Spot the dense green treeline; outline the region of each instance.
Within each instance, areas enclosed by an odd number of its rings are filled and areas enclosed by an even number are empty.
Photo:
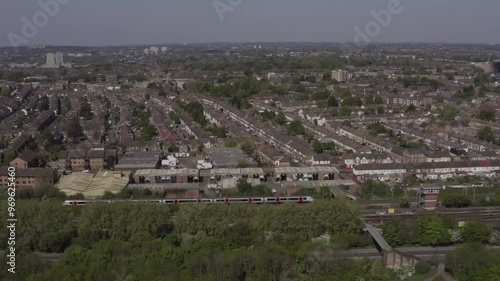
[[[411,245],[432,246],[444,246],[462,243],[477,242],[485,244],[500,244],[500,227],[493,230],[483,223],[475,221],[469,221],[460,229],[450,217],[442,217],[434,215],[423,215],[418,217],[411,223],[407,223],[399,219],[392,219],[386,222],[382,225],[383,237],[393,246]]]
[[[393,273],[387,270],[379,263],[372,264],[368,261],[352,261],[339,256],[334,263],[326,259],[314,260],[309,257],[310,249],[346,249],[350,247],[371,245],[370,237],[361,233],[362,223],[358,212],[353,206],[341,201],[320,202],[306,205],[263,206],[247,205],[194,205],[178,206],[147,204],[94,204],[83,207],[63,206],[60,201],[20,200],[16,206],[18,222],[16,229],[17,273],[15,277],[6,271],[5,255],[0,256],[0,280],[212,280],[361,280],[393,280]],[[59,261],[49,265],[40,261],[33,251],[52,252],[64,252]],[[8,232],[3,228],[0,232],[1,249],[5,249]],[[6,223],[7,215],[2,212],[0,216],[2,225]],[[7,207],[3,201],[1,208]]]
[[[455,277],[459,281],[496,281],[500,280],[500,249],[487,249],[482,243],[469,243],[459,247],[453,252],[447,255],[446,260],[446,267]]]

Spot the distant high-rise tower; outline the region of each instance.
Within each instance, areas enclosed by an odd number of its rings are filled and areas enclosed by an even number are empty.
[[[345,82],[351,79],[351,74],[347,71],[341,69],[339,70],[333,70],[332,73],[332,79],[334,79],[338,81],[339,82]]]
[[[60,52],[56,52],[58,53],[49,53],[46,55],[47,59],[46,67],[52,68],[56,68],[62,66],[64,62],[63,59],[63,54]]]
[[[55,55],[55,63],[57,67],[61,66],[64,63],[63,58],[63,54],[61,52],[57,52]]]
[[[47,64],[46,62],[47,67],[56,67],[56,58],[54,54],[53,53],[49,53],[46,55],[47,59]]]

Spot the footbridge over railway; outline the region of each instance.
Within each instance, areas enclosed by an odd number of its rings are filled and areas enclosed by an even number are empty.
[[[368,232],[375,242],[377,248],[382,256],[384,264],[387,268],[397,269],[405,267],[411,265],[415,265],[419,259],[413,256],[402,253],[398,251],[391,246],[389,244],[382,235],[382,233],[377,228],[365,223],[363,230],[366,232]]]

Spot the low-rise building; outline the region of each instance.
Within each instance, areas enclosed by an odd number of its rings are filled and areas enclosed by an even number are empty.
[[[32,188],[36,187],[37,181],[36,183],[36,178],[43,175],[46,182],[52,184],[57,181],[57,170],[50,168],[27,168],[23,169],[15,170],[15,184],[16,188],[20,188],[27,187]],[[8,167],[0,167],[0,185],[4,186],[8,186],[9,178]]]
[[[18,157],[11,161],[10,164],[11,167],[14,167],[19,170],[20,169],[24,169],[28,168],[37,167],[39,163],[37,153],[36,153],[32,151],[26,151]]]

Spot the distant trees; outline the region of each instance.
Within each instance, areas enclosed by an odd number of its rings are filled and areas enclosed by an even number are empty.
[[[461,232],[463,242],[479,242],[484,244],[488,243],[491,235],[491,231],[488,226],[482,223],[475,221],[469,221],[468,223],[467,221]]]
[[[453,107],[445,107],[440,110],[440,118],[441,118],[446,121],[454,121],[459,111],[457,108]]]
[[[362,186],[362,193],[361,197],[365,199],[370,199],[374,197],[385,198],[388,194],[389,190],[387,185],[382,182],[374,180],[367,180]]]
[[[290,136],[304,135],[306,132],[304,127],[300,121],[296,120],[293,121],[289,123],[287,131]]]
[[[285,125],[288,121],[285,115],[281,112],[280,112],[276,115],[275,120],[275,122],[280,125]]]
[[[40,111],[48,110],[50,108],[49,103],[49,98],[46,96],[42,96],[44,97],[41,97],[39,102],[37,106],[37,109]]]
[[[226,138],[227,136],[227,132],[225,128],[223,127],[219,127],[215,125],[214,125],[206,128],[205,130],[209,132],[214,136],[218,138]]]
[[[498,280],[500,268],[500,250],[496,249],[488,249],[483,245],[479,243],[468,243],[461,246],[458,246],[456,250],[447,255],[445,265],[447,270],[451,272],[458,281],[473,281],[494,280]]]
[[[192,119],[203,127],[205,127],[208,123],[204,115],[204,110],[203,106],[199,103],[193,102],[187,104],[182,107],[185,111],[189,113]]]
[[[343,107],[345,106],[341,107],[338,114],[340,115],[338,116],[350,116],[352,113],[351,109],[348,107]]]
[[[328,98],[327,105],[329,107],[338,107],[339,105],[339,104],[336,98],[334,98],[336,97],[332,95]]]
[[[408,105],[405,111],[405,112],[409,113],[411,112],[415,112],[417,108],[416,107],[414,104],[409,104],[411,105]]]
[[[225,143],[224,146],[228,148],[233,148],[238,146],[238,144],[236,140],[232,139],[228,139]]]
[[[322,143],[317,140],[313,140],[312,143],[313,152],[317,154],[325,153],[335,153],[335,144],[334,142]]]
[[[494,110],[482,110],[477,114],[477,118],[481,119],[482,120],[493,122],[495,122],[496,118],[496,114]]]
[[[418,244],[425,246],[434,246],[449,243],[451,238],[444,223],[442,219],[436,216],[420,216],[415,220],[416,236],[416,241],[418,241]]]
[[[443,199],[442,202],[443,205],[448,208],[464,208],[469,207],[472,203],[472,202],[468,197],[461,195],[451,195],[453,196],[448,196]]]
[[[254,142],[252,140],[248,139],[246,140],[244,140],[240,145],[241,150],[245,153],[249,155],[251,155],[255,150],[256,146]]]
[[[360,97],[356,96],[352,96],[350,97],[344,98],[341,103],[342,106],[345,107],[357,106],[358,107],[363,105],[363,102]]]
[[[169,113],[169,117],[175,124],[180,125],[181,123],[180,118],[174,111],[170,111]]]
[[[9,97],[12,91],[11,91],[10,87],[6,86],[2,87],[0,87],[0,96],[7,97]]]
[[[483,126],[477,131],[476,135],[478,139],[492,143],[496,142],[496,139],[495,134],[491,127],[487,126]]]
[[[260,185],[252,186],[252,184],[248,183],[246,179],[239,179],[236,186],[238,193],[238,195],[245,196],[270,196],[272,195],[272,191],[266,186],[261,184]]]
[[[418,217],[410,223],[405,223],[399,219],[392,219],[387,221],[381,226],[383,235],[387,242],[393,246],[411,245],[413,244],[425,246],[430,246],[447,245],[453,242],[460,240],[460,233],[458,238],[453,238],[457,240],[452,240],[451,232],[452,226],[450,221],[434,215],[423,215]]]
[[[384,134],[389,133],[389,132],[385,127],[385,126],[379,123],[369,123],[367,126],[368,131],[373,135]]]
[[[405,228],[402,220],[400,219],[391,219],[384,223],[382,226],[383,235],[384,237],[390,245],[395,246],[399,246],[403,245],[407,242]]]
[[[92,119],[93,115],[92,108],[90,104],[87,99],[88,98],[83,98],[81,102],[80,115],[82,117],[88,120],[91,119]]]
[[[81,126],[78,118],[74,117],[74,118],[69,120],[66,127],[66,132],[68,137],[75,141],[84,136],[82,126]]]
[[[369,96],[365,98],[365,100],[364,104],[367,105],[381,105],[385,103],[382,97],[377,95],[375,96]]]
[[[10,162],[15,159],[18,155],[18,154],[15,150],[11,149],[5,151],[3,157],[3,165],[5,166],[9,165]]]

